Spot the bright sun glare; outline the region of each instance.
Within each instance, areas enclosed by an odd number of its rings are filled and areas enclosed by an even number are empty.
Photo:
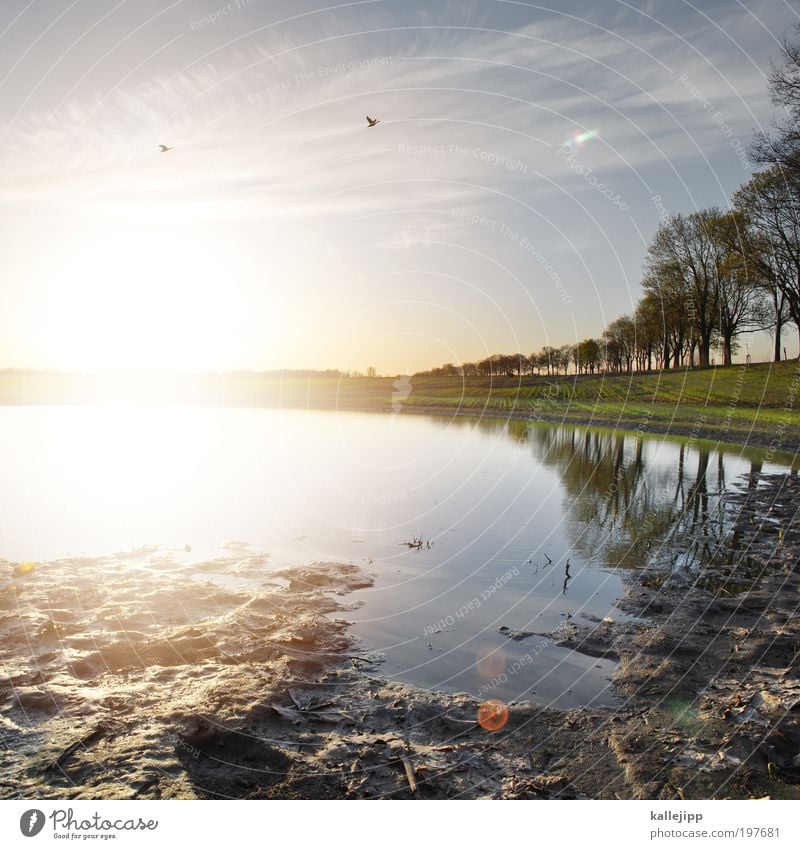
[[[50,348],[49,359],[65,368],[95,368],[99,362],[111,369],[205,369],[225,362],[237,348],[237,320],[241,321],[242,308],[235,279],[237,262],[223,241],[203,238],[203,228],[192,222],[183,223],[170,220],[158,204],[139,204],[125,217],[88,231],[91,235],[74,243],[65,262],[61,257],[50,266],[50,283],[44,331]]]

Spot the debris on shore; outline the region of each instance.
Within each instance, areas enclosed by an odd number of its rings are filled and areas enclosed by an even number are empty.
[[[428,549],[428,550],[432,548],[432,543],[429,539],[425,540],[421,534],[419,537],[415,536],[409,541],[404,541],[401,545],[406,547],[411,550],[412,549],[417,550]]]

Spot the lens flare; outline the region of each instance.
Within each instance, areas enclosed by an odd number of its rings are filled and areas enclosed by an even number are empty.
[[[674,698],[665,703],[664,707],[666,711],[672,718],[672,722],[688,734],[697,734],[703,727],[703,721],[696,706],[690,701],[684,699]]]
[[[28,574],[32,572],[36,569],[37,563],[30,561],[19,564],[16,568],[15,571],[16,574]]]
[[[580,133],[576,133],[569,139],[564,142],[563,147],[583,147],[587,141],[598,136],[598,134],[596,129],[591,129]]]
[[[507,706],[502,702],[498,700],[491,700],[480,705],[478,712],[478,723],[486,730],[492,732],[498,731],[504,727],[508,720],[509,716],[509,712]]]
[[[477,653],[476,660],[476,666],[479,676],[486,681],[495,679],[506,671],[507,665],[504,653],[501,649],[492,647],[480,648]]]

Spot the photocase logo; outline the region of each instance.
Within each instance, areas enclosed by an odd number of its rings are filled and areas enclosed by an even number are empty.
[[[51,820],[54,837],[86,839],[100,837],[105,840],[117,835],[107,833],[112,832],[153,831],[159,827],[159,820],[145,820],[140,817],[112,820],[105,818],[97,811],[78,820],[72,808],[62,809],[57,807],[47,816],[39,809],[30,809],[24,812],[20,818],[20,832],[27,837],[33,837],[39,834],[45,826],[47,818]]]
[[[408,375],[405,374],[400,376],[393,383],[393,388],[391,409],[394,413],[398,413],[402,410],[403,402],[411,395],[412,385]]]
[[[30,809],[22,814],[20,821],[20,829],[23,835],[30,837],[38,835],[45,825],[45,816],[43,812],[37,809]]]

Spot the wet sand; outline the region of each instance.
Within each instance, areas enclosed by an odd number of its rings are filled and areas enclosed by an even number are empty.
[[[355,566],[326,563],[269,572],[266,556],[235,545],[221,558],[198,564],[175,554],[146,549],[99,560],[79,559],[25,567],[2,563],[0,598],[3,674],[0,683],[0,730],[4,751],[0,765],[0,795],[4,798],[753,798],[800,798],[800,542],[798,477],[767,476],[725,499],[735,525],[713,562],[696,573],[667,568],[630,570],[622,609],[636,618],[625,622],[567,623],[550,636],[581,654],[619,660],[613,683],[622,703],[614,709],[548,710],[528,702],[487,709],[474,697],[424,691],[382,679],[380,657],[368,653],[347,633],[348,592],[371,584],[372,576]],[[508,640],[539,640],[539,636],[508,632]]]

